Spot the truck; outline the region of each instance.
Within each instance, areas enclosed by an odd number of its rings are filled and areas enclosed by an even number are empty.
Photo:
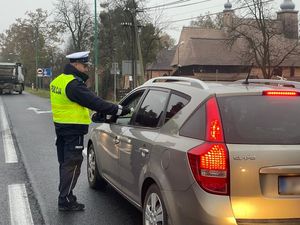
[[[16,63],[0,62],[0,94],[7,92],[11,94],[14,91],[19,93],[21,95],[24,89],[24,72],[23,65],[20,63]]]

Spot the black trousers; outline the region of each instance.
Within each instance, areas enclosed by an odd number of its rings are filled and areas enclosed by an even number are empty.
[[[61,201],[70,195],[72,195],[72,191],[77,183],[78,178],[80,174],[81,166],[83,160],[82,151],[84,148],[83,139],[83,135],[58,135],[56,141],[58,161],[59,163],[59,178],[60,176],[59,185],[59,201]]]

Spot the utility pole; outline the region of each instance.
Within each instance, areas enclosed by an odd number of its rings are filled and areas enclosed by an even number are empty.
[[[137,66],[136,59],[136,53],[138,53],[138,57],[140,65],[140,72],[141,78],[140,82],[144,83],[144,74],[143,61],[141,48],[139,35],[138,30],[138,24],[136,19],[137,9],[136,3],[135,0],[132,0],[132,9],[126,9],[130,12],[132,20],[132,22],[131,23],[127,23],[125,22],[120,24],[122,25],[131,27],[131,45],[132,49],[131,54],[131,64],[132,70],[131,68],[132,74],[131,72],[132,78],[132,88],[134,89],[137,85],[137,71],[136,64]]]
[[[132,89],[136,88],[136,59],[135,55],[136,51],[135,44],[135,34],[133,24],[133,22],[131,26],[132,36],[131,34],[132,38],[132,82],[133,86],[132,84]]]
[[[39,83],[37,71],[38,67],[38,54],[39,40],[39,36],[38,25],[36,25],[35,27],[34,25],[36,39],[35,42],[35,65],[36,69],[35,67],[36,79],[36,89],[37,91],[39,87],[37,86],[39,86],[38,83]]]
[[[98,85],[99,87],[98,80],[98,73],[97,75],[98,69],[98,28],[97,11],[97,0],[94,0],[94,60],[95,66],[94,64],[95,70],[95,75],[94,73],[95,81],[95,91],[96,95],[99,95],[99,90]]]
[[[139,60],[140,64],[140,68],[141,82],[144,83],[144,75],[143,60],[141,48],[139,35],[138,30],[138,26],[136,18],[137,8],[135,1],[136,0],[132,0],[133,6],[133,10],[132,14],[133,20],[133,30],[137,48],[138,52]],[[136,87],[136,79],[135,77],[134,87]]]

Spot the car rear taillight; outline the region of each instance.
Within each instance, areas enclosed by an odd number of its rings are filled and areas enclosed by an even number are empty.
[[[217,102],[215,98],[210,98],[206,103],[206,142],[203,144],[195,147],[188,151],[188,158],[192,173],[195,179],[200,186],[206,191],[210,193],[222,195],[229,195],[229,164],[228,151],[226,146],[224,142],[224,138],[221,120]]]
[[[216,194],[225,195],[229,195],[229,174],[228,155],[226,146],[222,143],[205,143],[192,149],[188,153],[188,157],[191,169],[194,176],[197,182],[205,191]]]
[[[300,96],[300,93],[296,91],[292,91],[278,90],[269,90],[267,91],[263,91],[262,94],[266,96]]]
[[[215,98],[210,98],[206,103],[206,121],[207,126],[206,129],[206,137],[207,141],[219,142],[223,142],[224,141],[222,125],[219,112],[218,106]]]

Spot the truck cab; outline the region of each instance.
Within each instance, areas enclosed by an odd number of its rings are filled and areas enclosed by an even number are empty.
[[[7,92],[11,94],[14,91],[19,93],[21,95],[24,89],[24,78],[23,67],[21,63],[12,63],[0,62],[0,94]]]

